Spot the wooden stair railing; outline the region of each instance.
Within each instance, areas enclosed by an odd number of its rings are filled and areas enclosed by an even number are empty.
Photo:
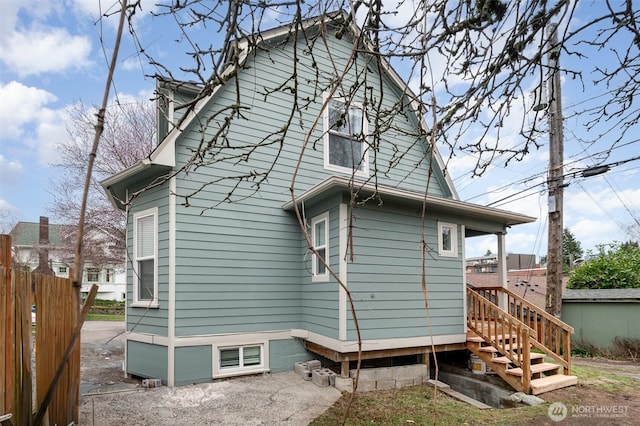
[[[531,344],[547,356],[555,360],[561,366],[564,375],[571,375],[571,335],[574,331],[573,327],[565,323],[548,313],[544,309],[534,305],[507,289],[500,287],[486,287],[480,288],[467,289],[467,295],[474,293],[479,295],[486,299],[495,303],[500,306],[499,302],[505,300],[508,313],[526,326],[535,331],[536,338],[531,339]]]
[[[516,380],[520,383],[513,383],[507,376],[500,375],[519,390],[530,390],[531,372],[530,349],[537,336],[537,332],[507,312],[501,309],[488,298],[472,289],[467,288],[467,327],[509,359],[509,361],[517,367],[522,369],[522,375]]]

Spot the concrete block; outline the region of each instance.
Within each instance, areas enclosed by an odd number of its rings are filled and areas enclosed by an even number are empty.
[[[325,370],[326,369],[316,369],[312,370],[312,383],[316,384],[319,387],[328,387],[330,384],[329,376]]]
[[[301,375],[304,380],[308,381],[312,380],[312,374],[311,370],[304,370]]]
[[[327,375],[329,378],[330,386],[335,386],[335,380],[337,376],[337,374],[333,371],[327,368],[323,369],[322,369]]]
[[[372,391],[376,390],[376,382],[374,381],[363,381],[361,376],[358,383],[357,391],[360,392],[365,392]]]
[[[296,362],[294,365],[294,370],[296,374],[303,375],[303,370],[308,370],[307,363],[305,362]]]
[[[399,389],[410,386],[414,386],[414,379],[408,378],[410,379],[399,379],[395,381],[396,388]]]
[[[339,376],[336,375],[335,380],[335,385],[334,383],[335,388],[341,392],[347,392],[352,393],[353,391],[353,379],[349,378],[346,378]]]
[[[321,362],[318,360],[309,360],[311,361],[307,361],[307,367],[309,370],[313,370],[320,369],[321,367]]]
[[[396,380],[380,380],[376,382],[376,389],[379,390],[391,390],[396,388]]]

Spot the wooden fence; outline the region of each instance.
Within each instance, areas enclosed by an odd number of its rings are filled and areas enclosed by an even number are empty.
[[[20,271],[12,271],[10,250],[11,240],[8,235],[0,235],[0,315],[5,321],[0,333],[0,340],[6,343],[0,353],[0,417],[4,424],[27,425],[51,424],[66,425],[78,422],[79,385],[80,381],[80,328],[98,287],[93,288],[82,312],[79,312],[72,280]],[[36,314],[36,325],[32,327],[31,312],[32,300],[35,300]],[[35,382],[36,405],[33,401],[33,386]],[[32,356],[35,356],[35,373],[32,369]],[[31,292],[34,283],[35,295]],[[35,351],[31,350],[35,340]]]

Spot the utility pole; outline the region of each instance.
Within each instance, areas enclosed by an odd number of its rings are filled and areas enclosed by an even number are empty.
[[[548,65],[550,74],[548,88],[549,109],[548,113],[549,125],[549,158],[548,197],[549,202],[548,221],[547,287],[546,292],[546,311],[558,318],[561,316],[562,292],[562,266],[563,210],[563,190],[564,186],[563,169],[563,126],[560,77],[558,63],[559,49],[558,45],[557,24],[552,24],[550,28],[550,50],[548,56]]]

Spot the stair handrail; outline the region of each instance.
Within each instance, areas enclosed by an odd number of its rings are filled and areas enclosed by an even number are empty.
[[[467,326],[479,336],[501,352],[514,364],[523,370],[522,380],[525,388],[529,386],[530,376],[529,348],[537,336],[536,331],[509,313],[503,310],[497,305],[470,288],[467,288]],[[505,339],[497,339],[498,335],[513,335],[515,332],[517,344],[522,345],[523,351],[515,350],[512,339],[509,339],[509,343],[505,343]],[[501,319],[497,320],[491,315],[486,315],[487,308],[499,315]],[[472,315],[477,307],[480,316]],[[488,333],[484,330],[487,323]],[[473,312],[470,306],[474,306]],[[481,328],[477,324],[482,324]]]
[[[495,287],[471,287],[466,290],[476,292],[503,293],[507,295],[507,309],[511,315],[511,300],[514,301],[513,305],[514,315],[518,320],[536,331],[536,337],[532,339],[532,345],[536,348],[542,351],[548,356],[558,362],[563,368],[564,374],[571,375],[571,361],[570,356],[571,348],[570,337],[574,332],[574,328],[547,312],[543,309],[531,303],[522,297],[503,287],[493,286]],[[559,329],[561,333],[555,332],[549,327],[544,326],[545,321]],[[519,313],[515,302],[519,302],[520,307]],[[538,320],[538,314],[541,318],[541,321]],[[541,325],[544,329],[539,329]],[[525,318],[525,309],[527,313]]]
[[[474,287],[473,290],[478,291],[480,290],[497,291],[507,294],[511,298],[515,299],[528,308],[535,311],[540,315],[549,321],[562,328],[568,330],[572,335],[574,332],[574,328],[551,314],[547,312],[542,308],[538,306],[533,304],[522,297],[507,289],[499,286],[492,287]]]

